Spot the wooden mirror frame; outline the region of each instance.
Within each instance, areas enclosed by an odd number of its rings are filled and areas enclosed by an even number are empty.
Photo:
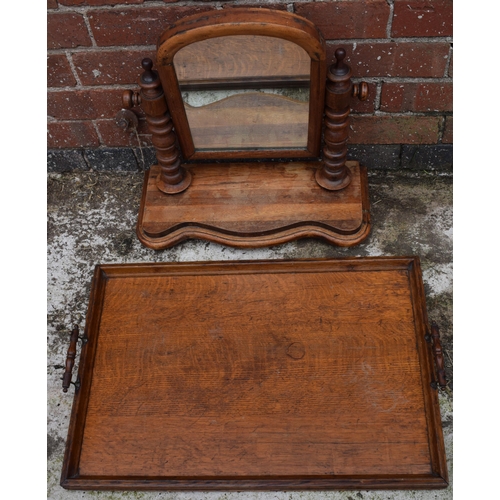
[[[294,14],[286,12],[254,8],[254,9],[235,9],[199,14],[185,18],[166,29],[158,40],[156,66],[181,149],[185,160],[258,159],[291,158],[316,158],[320,156],[326,80],[326,46],[322,36],[316,27],[309,21]],[[193,43],[208,39],[232,35],[258,35],[285,39],[302,47],[311,58],[308,133],[306,149],[223,150],[205,151],[196,151],[187,117],[181,92],[173,61],[177,52],[184,47]]]

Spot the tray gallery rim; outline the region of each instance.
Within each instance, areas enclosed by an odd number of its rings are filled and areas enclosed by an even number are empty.
[[[428,387],[425,391],[425,412],[427,421],[432,462],[432,474],[354,476],[324,475],[294,477],[290,476],[226,477],[176,477],[170,476],[96,477],[79,475],[79,463],[82,436],[85,425],[85,405],[89,395],[92,372],[92,357],[95,353],[107,280],[122,277],[179,276],[225,274],[296,273],[340,271],[345,272],[404,269],[408,271],[410,291],[416,319],[415,328],[419,346],[417,349],[421,365],[422,377],[435,382],[436,374],[431,348],[425,343],[424,338],[429,329],[419,256],[398,257],[342,257],[338,258],[225,261],[149,263],[100,264],[95,266],[84,337],[88,340],[81,352],[78,380],[88,380],[75,392],[61,477],[61,486],[67,489],[92,490],[305,490],[334,489],[428,489],[447,488],[448,477],[437,391]]]

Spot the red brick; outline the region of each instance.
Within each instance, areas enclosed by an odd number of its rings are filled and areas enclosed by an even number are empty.
[[[114,118],[119,110],[122,109],[121,97],[123,93],[123,89],[97,89],[92,91],[86,90],[48,92],[47,112],[50,117],[60,120],[79,120],[103,118]]]
[[[354,144],[433,144],[437,143],[439,131],[439,124],[442,117],[434,116],[362,116],[352,115],[350,119],[351,121],[351,131],[349,139],[349,143]]]
[[[47,107],[47,115],[55,119],[62,120],[68,120],[89,119],[96,118],[96,114],[89,91],[74,91],[48,92]]]
[[[312,2],[295,4],[295,13],[308,19],[316,25],[326,39],[355,38],[386,38],[386,29],[390,13],[390,9],[386,0],[377,0],[357,1],[325,2]]]
[[[448,116],[445,118],[444,133],[443,131],[442,143],[445,144],[452,144],[453,142],[453,116]]]
[[[48,123],[48,135],[47,148],[68,148],[91,147],[95,147],[99,146],[99,138],[91,121],[72,121],[68,122]]]
[[[97,118],[112,118],[114,119],[119,110],[123,109],[122,101],[123,89],[96,89],[91,91],[90,92],[93,105],[97,112]]]
[[[453,107],[453,89],[451,83],[384,83],[382,89],[380,110],[388,112],[403,112],[414,111],[418,112],[441,111],[452,111]]]
[[[87,86],[98,85],[121,84],[131,84],[136,85],[142,72],[141,62],[143,58],[148,57],[155,61],[156,50],[147,51],[141,50],[123,50],[121,51],[101,51],[103,52],[92,51],[76,53],[72,55],[73,61],[78,75],[83,85]]]
[[[355,48],[351,43],[340,44],[347,50],[346,62],[351,65],[354,77],[374,77],[381,76],[404,77],[444,77],[449,50],[449,44],[445,42],[426,43],[422,42],[383,42],[381,43],[357,43]],[[327,61],[334,62],[334,52],[340,45],[327,44]]]
[[[67,6],[103,6],[107,5],[128,4],[142,4],[145,0],[58,0],[60,4]]]
[[[453,35],[453,0],[395,0],[394,7],[394,14],[392,26],[392,36],[399,37],[420,37],[449,36]]]
[[[82,15],[74,13],[48,13],[47,18],[47,40],[49,49],[68,48],[72,48],[80,46],[91,46],[91,42],[89,34]]]
[[[117,126],[114,119],[108,119],[104,120],[96,120],[95,123],[101,137],[103,145],[114,147],[123,146],[138,147],[139,145],[136,133],[130,129],[125,131]],[[142,147],[151,145],[151,137],[149,133],[145,119],[140,119],[138,128],[139,138]]]
[[[449,77],[453,77],[453,52],[452,50],[450,57],[450,62],[448,70],[448,75]]]
[[[225,4],[224,3],[223,8],[265,8],[275,10],[281,10],[286,11],[287,9],[286,4],[257,4],[259,3],[253,4],[234,4],[228,3],[230,4]],[[205,1],[207,0],[203,0],[201,1]]]
[[[72,72],[68,61],[66,55],[60,54],[62,55],[49,55],[47,58],[47,87],[56,87],[73,86],[77,83]]]
[[[47,9],[56,9],[58,8],[58,4],[57,0],[47,0]]]
[[[88,16],[96,43],[100,46],[129,45],[155,45],[159,36],[169,25],[186,16],[213,10],[214,6],[177,6],[173,5],[168,7],[152,8],[132,8],[124,10],[99,10],[89,11]]]

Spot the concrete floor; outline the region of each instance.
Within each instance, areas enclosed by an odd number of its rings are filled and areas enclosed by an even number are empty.
[[[189,241],[168,250],[157,252],[143,247],[134,234],[142,183],[142,173],[89,172],[49,174],[48,181],[48,433],[48,500],[97,498],[104,499],[219,499],[236,500],[332,499],[355,500],[452,499],[452,488],[431,491],[261,492],[224,493],[214,492],[96,492],[68,491],[58,486],[73,397],[73,388],[64,394],[60,388],[71,325],[78,323],[83,331],[93,269],[96,263],[222,260],[394,255],[417,255],[421,257],[429,318],[440,325],[447,371],[450,384],[448,389],[439,393],[450,479],[453,479],[452,459],[453,345],[452,328],[452,178],[446,175],[420,173],[376,171],[370,174],[369,180],[372,220],[372,233],[364,243],[349,249],[334,247],[316,240],[302,240],[275,247],[251,250],[239,250],[202,241]]]

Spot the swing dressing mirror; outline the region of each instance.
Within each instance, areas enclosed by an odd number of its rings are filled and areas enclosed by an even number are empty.
[[[174,111],[172,117],[183,155],[187,159],[270,158],[315,158],[319,156],[323,107],[323,100],[316,97],[324,95],[325,81],[325,44],[316,28],[309,22],[297,22],[297,16],[259,9],[249,9],[244,12],[226,12],[219,14],[215,24],[214,16],[200,16],[197,22],[182,21],[165,30],[158,45],[157,66],[169,108]]]
[[[253,247],[273,245],[304,237],[317,237],[340,246],[354,246],[367,236],[370,228],[366,169],[357,162],[347,160],[350,103],[352,96],[366,98],[366,88],[351,81],[352,72],[345,62],[346,51],[339,47],[335,52],[336,61],[327,71],[325,43],[319,31],[310,21],[288,12],[241,8],[189,16],[168,27],[158,39],[156,60],[145,59],[141,62],[144,70],[139,82],[141,92],[125,91],[124,106],[140,104],[144,110],[158,162],[146,173],[137,229],[139,240],[150,248],[163,249],[190,238],[200,238],[232,246]]]

